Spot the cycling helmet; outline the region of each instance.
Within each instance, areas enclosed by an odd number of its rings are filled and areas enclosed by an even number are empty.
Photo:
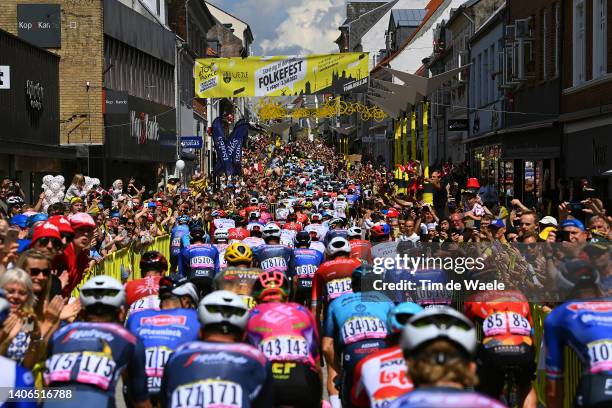
[[[205,233],[202,224],[198,222],[193,224],[190,228],[190,230],[189,235],[194,239],[198,239],[203,240]]]
[[[104,305],[117,309],[124,305],[126,301],[126,295],[122,284],[111,276],[101,275],[90,278],[80,289],[80,301],[85,308],[96,305]]]
[[[257,205],[259,203],[257,198],[253,197],[250,200],[250,204]]]
[[[10,312],[10,304],[6,299],[4,291],[0,288],[0,324],[3,324],[7,317],[9,316]]]
[[[247,323],[249,317],[248,308],[240,296],[232,292],[224,290],[211,292],[200,301],[198,308],[198,315],[200,322],[205,329],[208,326],[214,326],[218,327],[226,334],[232,331],[242,333]]]
[[[318,213],[313,213],[311,216],[311,220],[312,222],[317,221],[321,221],[322,219],[322,215]]]
[[[261,217],[261,213],[258,211],[251,211],[249,214],[249,219],[259,219]]]
[[[222,218],[226,216],[226,212],[222,210],[215,210],[211,212],[212,217],[220,217]]]
[[[190,218],[190,217],[186,215],[182,215],[177,218],[178,225],[185,225],[189,223],[191,219]]]
[[[447,306],[439,306],[439,307],[427,309],[413,316],[404,326],[401,341],[401,347],[405,355],[409,355],[413,356],[423,347],[435,340],[443,339],[456,345],[466,358],[471,356],[475,353],[477,339],[476,336],[476,331],[472,322],[465,316],[461,313]],[[437,360],[439,363],[444,361]]]
[[[336,197],[336,201],[342,202],[346,201],[346,197],[343,195],[341,194]]]
[[[399,213],[395,208],[391,208],[387,211],[386,215],[387,219],[397,218],[399,217]]]
[[[263,238],[266,240],[271,238],[275,238],[280,239],[281,235],[281,230],[277,224],[273,222],[269,222],[271,223],[266,224],[263,229],[262,232],[263,234]]]
[[[301,231],[296,234],[296,235],[294,239],[294,243],[296,247],[300,247],[304,246],[304,247],[308,248],[311,242],[311,237],[309,233],[305,231]]]
[[[21,205],[25,202],[24,201],[21,197],[17,196],[11,196],[6,199],[6,203],[8,207],[11,207],[17,205]]]
[[[147,251],[141,256],[140,263],[140,269],[143,274],[149,271],[157,271],[163,273],[167,271],[168,267],[168,263],[166,259],[160,252],[156,251]]]
[[[342,218],[336,217],[329,221],[329,225],[333,227],[336,226],[341,226],[344,224],[344,220]]]
[[[419,313],[423,311],[423,308],[419,305],[415,303],[411,302],[404,302],[399,304],[389,311],[387,318],[387,328],[390,333],[400,333],[402,329],[409,319],[414,315]]]
[[[354,269],[351,275],[351,287],[354,292],[365,292],[373,290],[373,284],[374,280],[380,279],[380,275],[374,272],[374,270],[372,266],[366,263],[363,263]]]
[[[253,232],[254,231],[258,232],[262,230],[263,226],[262,224],[255,222],[251,222],[246,227],[249,232]]]
[[[43,222],[48,220],[48,215],[43,213],[37,213],[28,217],[26,223],[26,227],[31,228],[35,223],[39,222]]]
[[[359,227],[358,227],[355,226],[348,229],[348,237],[351,238],[361,238],[362,234],[362,229]]]
[[[338,236],[330,240],[329,244],[327,246],[327,251],[329,256],[334,256],[343,253],[347,255],[351,253],[351,248],[350,244],[346,238]]]
[[[246,263],[250,264],[253,260],[253,253],[250,247],[240,242],[236,242],[228,246],[225,251],[224,257],[227,262],[231,264]]]
[[[223,241],[227,241],[229,237],[229,230],[226,228],[217,228],[214,233],[214,237],[216,242]]]
[[[158,294],[161,299],[165,294],[169,294],[180,297],[181,296],[189,296],[197,306],[199,299],[198,293],[194,284],[188,281],[188,279],[177,275],[170,276],[162,277],[159,282],[159,287]]]
[[[254,283],[253,290],[253,297],[259,302],[269,302],[274,301],[283,302],[287,300],[289,295],[290,285],[289,281],[283,273],[278,271],[272,271],[270,272],[262,272]]]

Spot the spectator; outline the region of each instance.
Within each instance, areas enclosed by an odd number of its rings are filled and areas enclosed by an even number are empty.
[[[81,174],[75,174],[72,180],[71,184],[66,191],[64,201],[72,205],[74,198],[80,198],[82,204],[87,195],[87,193],[85,181],[85,177]]]
[[[588,238],[588,233],[585,228],[582,222],[574,218],[569,218],[562,222],[560,228],[561,226],[562,231],[569,233],[569,242],[577,243],[583,243],[587,242]]]

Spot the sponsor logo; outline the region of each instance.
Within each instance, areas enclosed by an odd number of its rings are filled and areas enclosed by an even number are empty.
[[[612,302],[577,302],[571,304],[567,306],[569,310],[575,311],[586,310],[601,312],[605,312],[612,311]]]
[[[96,338],[104,340],[107,342],[111,342],[115,338],[112,334],[93,329],[91,330],[86,330],[72,329],[66,336],[61,343],[65,343],[71,340],[77,340],[85,338]]]
[[[394,360],[385,361],[381,362],[380,368],[386,368],[394,366],[404,366],[405,364],[405,362],[403,358],[392,359]]]
[[[239,356],[234,356],[230,354],[223,352],[219,352],[215,354],[201,354],[197,353],[192,355],[187,361],[184,366],[185,367],[189,366],[195,362],[200,363],[210,363],[210,364],[227,362],[236,364],[240,365],[245,364],[249,361],[247,358]]]
[[[154,336],[173,337],[181,337],[182,334],[180,330],[164,329],[155,329],[143,328],[138,331],[138,332],[140,336],[151,336],[156,337]]]
[[[386,371],[384,370],[380,372],[379,380],[380,384],[390,384],[388,383],[398,382],[403,385],[406,385],[410,383],[406,375],[406,370]]]
[[[187,318],[186,316],[161,315],[160,315],[155,316],[143,317],[139,320],[141,325],[163,326],[174,325],[185,325]]]

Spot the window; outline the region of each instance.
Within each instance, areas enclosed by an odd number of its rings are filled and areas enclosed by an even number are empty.
[[[585,4],[584,0],[574,0],[573,5],[573,85],[575,86],[579,85],[586,80],[585,75],[586,50],[585,19]]]
[[[482,100],[482,104],[485,105],[488,103],[488,86],[487,77],[489,72],[488,59],[488,49],[485,49],[483,54],[482,63],[482,69],[481,78],[482,82],[481,86]]]
[[[160,16],[161,14],[161,0],[156,0],[156,7],[157,15]]]
[[[607,70],[607,6],[607,0],[593,0],[593,64],[592,69],[593,73],[592,78],[594,79],[606,74]]]
[[[553,31],[554,35],[552,45],[552,59],[554,67],[554,77],[559,77],[559,57],[560,25],[560,7],[558,1],[554,6],[554,26]]]
[[[542,79],[546,79],[548,75],[547,70],[547,56],[548,52],[547,48],[547,41],[548,29],[547,31],[548,18],[547,11],[543,9],[542,18],[542,42],[541,40],[542,48]]]

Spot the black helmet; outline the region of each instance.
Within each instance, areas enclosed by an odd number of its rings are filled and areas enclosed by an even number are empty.
[[[294,239],[294,243],[296,247],[309,247],[311,240],[310,234],[306,231],[301,231],[296,234],[296,235]]]

